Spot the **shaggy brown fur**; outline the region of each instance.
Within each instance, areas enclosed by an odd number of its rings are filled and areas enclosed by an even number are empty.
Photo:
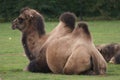
[[[83,74],[81,73],[88,74],[105,74],[106,70],[106,62],[102,56],[99,52],[95,47],[92,41],[92,39],[90,33],[86,24],[87,23],[79,23],[78,25],[71,34],[69,34],[64,37],[60,38],[57,40],[56,40],[49,45],[48,46],[46,56],[47,57],[47,61],[48,65],[52,72],[57,73],[74,74]]]
[[[116,43],[112,43],[110,44],[105,44],[97,45],[96,47],[100,52],[103,56],[107,62],[113,63],[120,64],[120,44]]]
[[[40,68],[39,67],[43,64],[41,63],[40,63],[42,56],[46,54],[46,50],[48,45],[52,42],[53,42],[61,37],[62,37],[72,32],[75,26],[75,22],[76,18],[74,14],[69,12],[66,12],[62,14],[59,19],[60,19],[60,21],[58,25],[50,34],[50,36],[42,47],[39,52],[40,52],[40,53],[36,59],[29,64],[28,69],[33,72],[38,72]]]
[[[39,51],[41,47],[45,42],[47,39],[49,35],[47,35],[45,34],[44,25],[44,21],[42,15],[35,10],[33,9],[27,8],[23,8],[20,13],[20,14],[12,23],[12,27],[13,29],[17,29],[21,31],[22,33],[22,42],[25,52],[25,53],[31,62],[32,60],[34,61],[39,53]],[[41,72],[48,72],[50,71],[47,65],[45,55],[42,54],[41,61],[42,59],[41,63],[42,62],[40,67],[39,67]]]

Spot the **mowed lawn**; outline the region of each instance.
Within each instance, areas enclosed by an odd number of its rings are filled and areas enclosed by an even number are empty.
[[[27,58],[24,55],[24,51],[21,44],[21,32],[17,30],[12,30],[11,28],[11,24],[9,23],[0,23],[0,80],[120,80],[120,65],[118,65],[108,64],[107,74],[103,76],[98,75],[98,76],[80,75],[64,75],[48,73],[47,74],[41,73],[37,73],[25,72],[24,73],[23,68],[25,68],[29,62]],[[93,37],[93,40],[95,44],[102,44],[111,43],[113,42],[120,43],[120,21],[90,21],[88,22],[89,28]],[[57,22],[47,22],[45,23],[46,29],[46,31],[49,32],[59,23]]]

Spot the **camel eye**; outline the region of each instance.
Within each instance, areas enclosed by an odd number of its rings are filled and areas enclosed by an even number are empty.
[[[20,24],[23,23],[24,19],[22,18],[18,18]]]

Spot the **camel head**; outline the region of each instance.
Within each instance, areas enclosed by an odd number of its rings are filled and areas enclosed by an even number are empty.
[[[36,10],[28,8],[27,6],[26,8],[24,8],[20,11],[20,15],[14,20],[13,20],[12,24],[12,28],[13,30],[16,29],[20,30],[22,32],[26,32],[26,30],[33,29],[31,30],[36,30],[40,33],[45,33],[44,28],[43,18],[40,13],[39,14]]]

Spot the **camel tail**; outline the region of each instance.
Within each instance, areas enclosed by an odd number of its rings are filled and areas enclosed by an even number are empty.
[[[97,62],[99,61],[96,61],[95,57],[92,55],[91,61],[92,63],[92,70],[93,70],[95,74],[99,74],[99,66]]]
[[[103,55],[98,54],[100,53],[96,54],[93,53],[92,56],[92,68],[96,75],[104,75],[106,72],[107,65],[106,62],[102,56]]]
[[[61,15],[59,18],[59,20],[66,24],[66,26],[68,26],[72,29],[74,29],[76,20],[76,17],[74,13],[68,12],[66,12],[62,14]]]

